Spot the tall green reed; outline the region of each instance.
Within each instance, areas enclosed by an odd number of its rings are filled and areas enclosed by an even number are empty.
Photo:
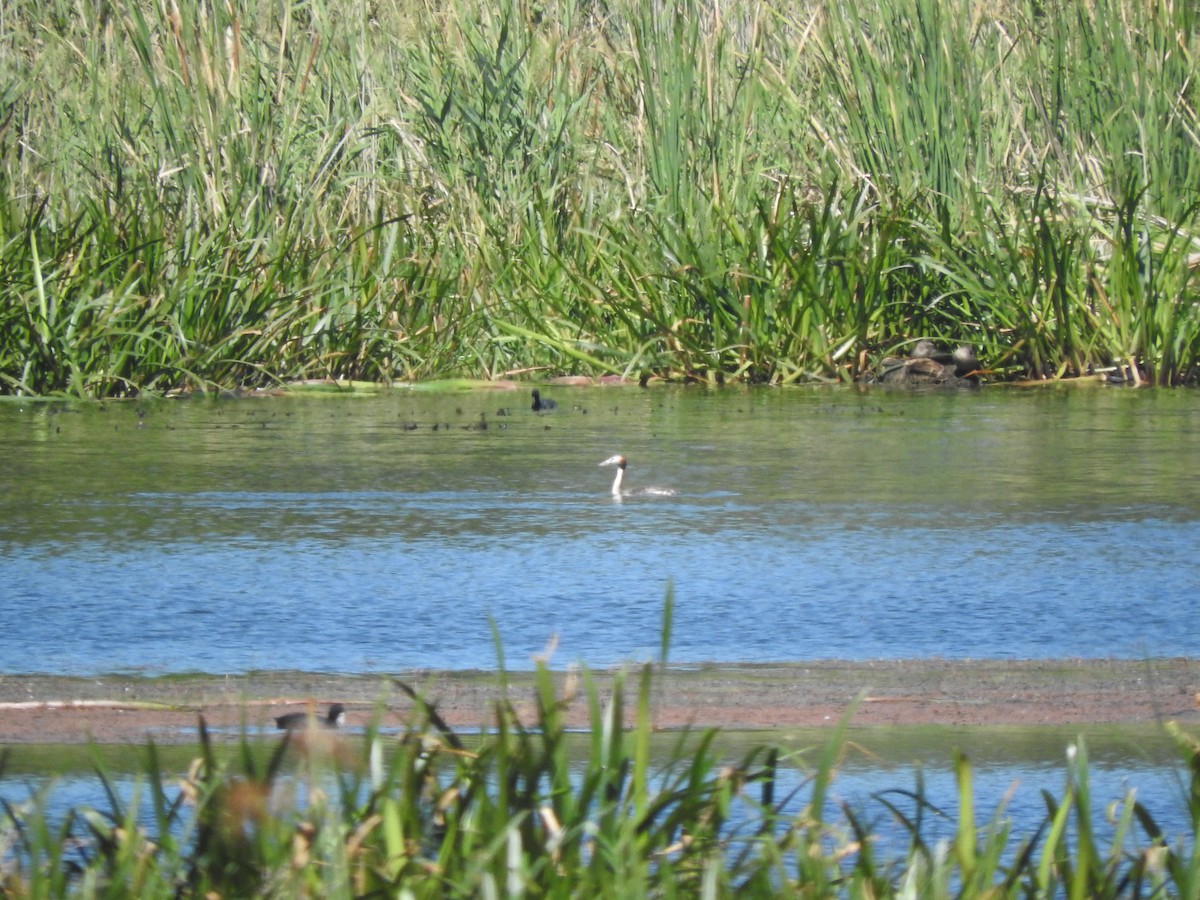
[[[743,6],[550,3],[353,6],[331,0],[298,8],[255,0],[99,5],[10,3],[0,55],[0,387],[9,392],[96,395],[324,377],[411,379],[454,373],[492,377],[541,371],[772,381],[865,377],[879,358],[924,337],[973,343],[998,375],[1082,374],[1118,364],[1163,385],[1194,378],[1197,354],[1195,44],[1194,13],[1185,3],[1063,0],[984,7],[961,0],[854,0]]]

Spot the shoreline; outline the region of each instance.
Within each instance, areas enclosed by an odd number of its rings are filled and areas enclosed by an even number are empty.
[[[741,731],[833,726],[857,703],[850,720],[854,726],[933,725],[990,726],[1145,724],[1168,720],[1200,724],[1200,658],[1141,659],[952,660],[930,659],[721,664],[655,667],[651,703],[655,728],[666,730],[694,727]],[[362,728],[382,711],[382,727],[404,728],[414,704],[393,682],[401,681],[429,701],[452,728],[488,728],[495,720],[495,705],[504,695],[495,671],[411,671],[392,674],[348,675],[302,672],[259,672],[235,675],[180,674],[148,677],[122,674],[96,676],[0,675],[0,744],[144,743],[151,735],[158,744],[194,742],[200,714],[212,728],[255,727],[273,731],[272,716],[313,706],[321,715],[329,702],[346,703],[348,725]],[[573,669],[553,673],[558,694],[576,693],[564,716],[569,728],[586,728],[589,723],[586,685]],[[533,672],[507,672],[507,699],[523,722],[534,721]],[[588,672],[602,700],[609,696],[616,669]],[[640,665],[626,668],[626,714],[632,716]]]

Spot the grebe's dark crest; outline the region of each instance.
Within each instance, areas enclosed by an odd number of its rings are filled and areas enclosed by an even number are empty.
[[[671,488],[655,487],[642,487],[627,491],[622,491],[621,486],[628,461],[623,455],[617,454],[600,463],[599,466],[616,466],[617,470],[612,486],[611,492],[614,498],[620,498],[624,496],[676,496],[679,492]]]
[[[308,726],[310,716],[309,712],[293,712],[275,718],[276,727],[283,730],[303,729]],[[330,706],[327,716],[323,719],[316,719],[317,725],[324,728],[337,729],[345,720],[345,710],[343,704],[335,703]]]
[[[549,398],[542,398],[538,389],[532,389],[532,403],[531,407],[534,412],[550,410],[557,408],[557,402]]]

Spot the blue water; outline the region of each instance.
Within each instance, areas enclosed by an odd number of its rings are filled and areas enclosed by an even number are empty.
[[[1010,657],[1189,655],[1197,645],[1192,600],[1200,578],[1197,524],[1148,519],[1107,526],[1061,522],[973,524],[968,540],[954,522],[898,529],[885,522],[788,524],[806,515],[801,505],[780,504],[753,520],[742,518],[732,501],[708,509],[694,502],[622,507],[569,495],[537,499],[493,494],[411,496],[349,493],[336,495],[209,494],[121,497],[121,504],[170,531],[199,524],[197,537],[117,540],[110,534],[6,552],[0,563],[10,594],[0,613],[2,671],[87,673],[114,670],[219,672],[282,668],[359,672],[380,669],[489,667],[496,661],[488,616],[497,621],[511,665],[520,669],[555,633],[561,636],[559,657],[602,665],[657,654],[665,584],[673,581],[676,599],[672,659],[678,662],[941,656]],[[206,520],[245,521],[245,532],[204,540]]]
[[[1200,455],[1200,394],[1180,391],[986,391],[925,394],[839,390],[559,389],[560,411],[538,417],[527,410],[521,394],[420,395],[401,391],[369,399],[285,398],[94,407],[0,404],[0,634],[0,673],[210,672],[293,668],[345,672],[495,667],[494,620],[510,667],[523,668],[557,636],[556,665],[578,660],[597,666],[658,655],[664,593],[673,584],[676,608],[670,656],[674,662],[943,657],[1127,657],[1192,655],[1200,630],[1194,611],[1200,568],[1200,491],[1190,463]],[[614,501],[608,492],[613,470],[596,465],[615,451],[630,457],[626,486],[658,483],[679,489],[679,497]]]
[[[0,672],[236,672],[269,668],[355,672],[496,666],[495,622],[509,667],[522,668],[557,635],[557,662],[582,660],[597,666],[659,654],[662,603],[669,582],[676,600],[670,659],[679,662],[975,656],[981,658],[1191,655],[1200,636],[1194,596],[1200,577],[1200,493],[1188,464],[1200,451],[1200,396],[1185,392],[1081,391],[1031,395],[986,391],[915,395],[841,390],[803,391],[559,390],[560,412],[535,416],[508,395],[478,395],[158,403],[140,407],[0,406],[0,447],[8,462],[0,474]],[[631,457],[625,486],[658,481],[680,490],[677,498],[613,501],[608,490],[613,470],[595,467],[615,450]]]

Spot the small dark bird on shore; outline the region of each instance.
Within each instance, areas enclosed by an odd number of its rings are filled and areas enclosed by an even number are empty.
[[[281,716],[273,717],[277,728],[281,730],[290,730],[306,728],[309,722],[310,716],[309,712],[293,712]],[[323,719],[315,719],[317,725],[323,728],[336,729],[345,721],[345,710],[343,704],[335,703],[330,706],[327,716]]]
[[[532,411],[537,412],[557,409],[557,402],[549,398],[542,398],[538,389],[532,389]]]

